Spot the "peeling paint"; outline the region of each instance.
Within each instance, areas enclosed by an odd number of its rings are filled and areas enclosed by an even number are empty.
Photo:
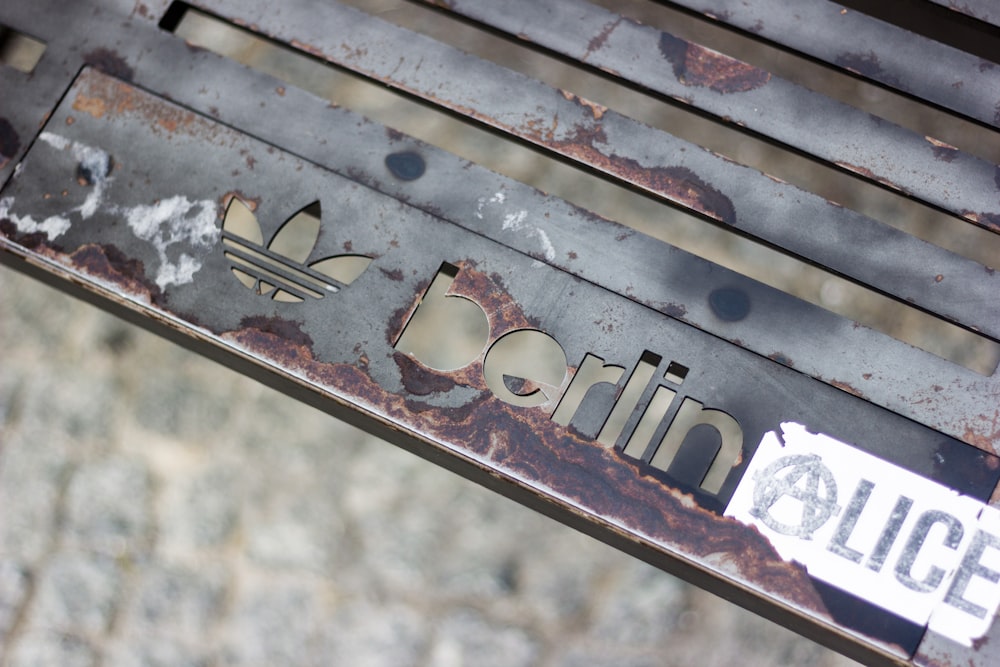
[[[29,215],[20,216],[11,212],[14,202],[14,197],[0,198],[0,220],[10,220],[20,234],[32,234],[41,233],[45,234],[49,241],[54,240],[69,230],[71,223],[69,219],[61,215],[50,216],[41,221],[37,221]]]
[[[78,163],[78,171],[83,185],[94,186],[88,194],[83,204],[74,210],[80,213],[84,220],[91,218],[96,212],[102,203],[108,185],[111,180],[110,175],[113,162],[111,156],[105,151],[64,137],[50,132],[44,132],[39,135],[40,140],[59,150],[70,150],[73,157]]]
[[[168,249],[173,245],[183,243],[208,249],[213,247],[219,236],[216,205],[212,200],[190,201],[186,197],[178,195],[149,206],[138,206],[122,210],[123,217],[137,237],[151,243],[156,248],[160,261],[155,282],[162,289],[171,284],[179,285],[192,282],[194,273],[201,268],[201,261],[184,252],[174,261],[169,260]]]

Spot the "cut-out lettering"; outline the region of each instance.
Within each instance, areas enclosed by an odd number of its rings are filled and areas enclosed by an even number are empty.
[[[705,476],[699,485],[706,492],[716,494],[720,491],[731,469],[738,464],[742,447],[743,437],[742,430],[738,422],[730,415],[720,410],[704,408],[701,403],[690,398],[686,398],[680,407],[651,461],[651,465],[662,470],[668,470],[688,434],[696,427],[702,425],[710,426],[717,431],[721,441],[719,447]]]
[[[627,442],[623,450],[626,455],[639,459],[643,458],[647,449],[663,419],[666,415],[677,392],[662,386],[658,386],[643,413],[639,422]]]
[[[609,446],[614,445],[620,436],[627,421],[636,408],[646,387],[652,378],[661,360],[659,356],[647,351],[642,355],[601,431],[598,436],[598,441]]]
[[[540,331],[528,329],[522,329],[506,334],[490,347],[484,360],[483,374],[489,389],[503,401],[521,407],[536,407],[544,404],[556,397],[558,390],[566,376],[567,368],[566,356],[560,345],[550,336]],[[513,391],[508,384],[510,380],[523,381],[535,387],[523,393]]]
[[[486,314],[478,304],[468,298],[447,294],[458,272],[457,267],[444,263],[431,283],[396,344],[395,349],[410,355],[427,367],[441,371],[457,370],[469,365],[481,355],[489,339],[490,327]]]
[[[578,369],[551,419],[557,423],[564,426],[569,425],[588,392],[594,385],[602,383],[616,384],[624,373],[624,367],[612,365],[605,365],[602,359],[588,353]]]

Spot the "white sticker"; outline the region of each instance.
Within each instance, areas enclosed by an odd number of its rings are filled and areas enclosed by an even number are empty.
[[[825,435],[810,433],[802,424],[782,423],[782,433],[768,432],[753,457],[724,514],[755,527],[769,539],[782,558],[802,563],[811,575],[908,620],[967,645],[988,630],[1000,600],[1000,512],[937,483]]]

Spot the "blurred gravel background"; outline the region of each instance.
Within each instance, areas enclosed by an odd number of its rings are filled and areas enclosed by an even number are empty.
[[[414,457],[18,274],[0,268],[0,667],[307,665],[543,666],[848,665],[853,663],[744,611]],[[295,80],[297,84],[561,196],[898,335],[909,335],[962,362],[995,367],[997,351],[955,331],[938,329],[834,277],[818,273],[632,193],[584,177],[566,167],[401,105],[391,97],[217,28],[187,24],[181,36]],[[994,238],[964,228],[942,233],[940,216],[874,188],[814,170],[808,163],[652,100],[602,91],[605,83],[586,77],[563,81],[561,65],[542,58],[528,58],[483,36],[449,35],[510,64],[711,147],[729,147],[733,157],[789,179],[806,178],[812,189],[925,237],[939,236],[971,256],[1000,257]],[[390,20],[444,35],[456,31],[439,16],[388,0],[355,3]],[[948,142],[984,148],[980,139],[948,135]],[[646,11],[649,5],[630,2],[630,10]]]
[[[82,303],[4,268],[0,270],[0,543],[0,664],[4,667],[219,667],[231,665],[497,666],[812,665],[829,667],[853,664],[796,635],[486,490]]]

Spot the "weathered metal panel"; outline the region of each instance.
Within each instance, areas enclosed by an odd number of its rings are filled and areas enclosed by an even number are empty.
[[[196,5],[330,62],[375,79],[579,163],[812,262],[990,336],[1000,336],[1000,314],[991,308],[1000,280],[992,270],[798,188],[610,110],[596,109],[526,76],[466,54],[454,48],[334,2],[308,9],[290,5],[278,15],[267,10],[267,4],[212,0]]]
[[[986,229],[1000,232],[1000,184],[996,179],[998,166],[959,150],[932,137],[927,137],[798,85],[755,66],[580,0],[555,3],[539,3],[526,0],[501,5],[481,0],[455,0],[444,3],[428,2],[447,5],[447,9],[604,71],[739,126],[752,130],[878,183],[954,213]]]
[[[751,3],[738,0],[670,0],[674,4],[682,6],[859,75],[994,127],[1000,127],[1000,88],[999,65],[826,0],[798,0],[792,12],[782,0],[755,0]]]
[[[0,99],[0,118],[16,118],[18,128],[0,197],[0,258],[618,546],[867,661],[991,664],[990,633],[966,647],[932,633],[921,643],[925,621],[906,620],[844,590],[843,585],[785,557],[740,512],[751,509],[794,542],[811,532],[776,520],[768,512],[778,498],[803,501],[802,525],[824,519],[824,530],[838,529],[827,548],[852,567],[868,512],[864,484],[835,491],[821,481],[842,452],[873,452],[885,463],[967,495],[973,509],[991,498],[998,478],[997,374],[986,378],[623,228],[198,49],[155,27],[167,4],[12,3],[0,9],[0,21],[29,33],[44,15],[49,49],[33,75],[12,77],[26,106]],[[389,42],[405,33],[353,12],[344,28],[354,47],[365,45],[364,26],[392,53],[447,54],[433,76],[421,70],[392,74],[397,85],[443,83],[443,73],[489,73],[499,88],[477,104],[494,111],[508,84],[541,91],[538,83],[504,72],[424,41]],[[487,333],[448,370],[433,369],[418,345],[399,341],[424,304],[440,302],[485,321]],[[790,422],[836,438],[817,458],[757,477],[746,474],[761,443],[795,431]],[[889,540],[891,519],[865,562],[889,558],[883,584],[922,584],[905,554],[932,542],[911,516]],[[976,595],[992,592],[990,570],[968,555],[976,521],[966,520],[951,555],[966,558],[946,573]],[[304,254],[282,250],[276,241],[295,214],[316,201],[322,210],[320,231]],[[500,354],[514,337],[542,340],[542,363],[521,366]],[[558,412],[579,379],[603,364],[608,378],[565,415]],[[373,261],[354,281],[333,270],[328,259],[358,255]],[[222,229],[229,207],[248,208],[260,234]],[[303,50],[314,34],[294,20],[295,29],[277,35]],[[741,510],[731,498],[742,483],[762,497]],[[554,91],[556,108],[605,118]],[[906,493],[885,475],[869,481],[877,494]],[[707,419],[675,453],[676,435],[700,415]],[[738,455],[720,467],[732,439],[729,418],[739,426]],[[621,434],[603,432],[609,412],[626,414]],[[431,331],[444,343],[454,334],[432,317]],[[450,284],[450,298],[431,287],[435,276]],[[364,72],[364,55],[351,52],[345,59]],[[995,315],[995,297],[975,307]],[[272,299],[278,288],[302,302]],[[935,605],[962,607],[961,586],[956,598]],[[282,11],[301,19],[302,7]]]
[[[755,532],[720,516],[763,434],[786,420],[797,421],[985,501],[1000,475],[997,459],[538,262],[144,92],[127,83],[88,69],[71,89],[0,198],[4,247],[34,265],[48,265],[97,292],[110,292],[123,305],[258,367],[258,373],[281,375],[331,404],[333,413],[350,408],[362,423],[375,422],[411,447],[459,458],[562,513],[572,513],[592,531],[621,533],[670,566],[669,560],[719,576],[723,585],[778,598],[786,609],[820,632],[831,629],[830,606],[859,604],[819,593],[803,570],[785,564]],[[590,394],[561,424],[554,411],[589,354],[622,368],[620,386],[645,350],[654,353],[661,376],[673,362],[686,369],[670,390],[730,415],[741,427],[739,452],[715,492],[701,488],[704,460],[689,444],[673,465],[655,466],[655,446],[624,451],[596,440],[615,398],[612,386]],[[323,224],[308,258],[283,265],[299,272],[325,258],[362,254],[374,260],[355,282],[335,292],[324,290],[300,303],[286,303],[247,287],[231,273],[237,268],[220,228],[235,197],[253,212],[260,229],[259,245],[272,243],[283,223],[306,204],[320,202]],[[448,293],[456,310],[481,308],[489,333],[455,371],[437,371],[398,350],[401,334],[444,261],[458,268]],[[526,379],[548,399],[526,407],[510,405],[511,395],[531,396],[526,387],[489,385],[487,378],[491,350],[517,331],[545,339],[564,370],[552,378]],[[875,640],[887,652],[904,658],[915,648],[904,633]],[[653,380],[634,406],[630,424],[636,424],[657,383]],[[447,346],[450,320],[435,323],[437,343]],[[296,279],[271,274],[264,277],[282,288]],[[662,419],[656,438],[670,423]]]

